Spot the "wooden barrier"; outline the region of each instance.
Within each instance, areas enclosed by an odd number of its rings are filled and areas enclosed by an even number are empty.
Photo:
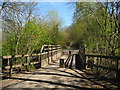
[[[3,56],[0,56],[2,59],[3,60],[8,60],[8,64],[4,66],[4,64],[2,67],[3,69],[4,67],[3,72],[5,68],[6,69],[9,70],[9,76],[11,77],[13,73],[13,69],[20,67],[18,68],[20,68],[24,66],[25,66],[25,69],[28,70],[28,66],[32,64],[34,64],[32,65],[38,64],[39,68],[43,67],[47,65],[55,60],[56,60],[60,57],[62,53],[61,46],[59,45],[43,45],[42,49],[41,47],[41,52],[37,54],[32,54],[18,55]],[[16,61],[18,58],[23,58],[24,60],[23,59],[21,64],[17,64]],[[30,60],[31,57],[35,57],[38,58],[37,61],[32,60],[34,59]]]
[[[80,70],[84,69],[88,69],[88,67],[90,71],[90,69],[97,74],[96,76],[100,76],[99,75],[105,77],[103,76],[110,78],[114,78],[112,79],[117,78],[115,79],[120,80],[120,56],[109,56],[95,55],[91,55],[85,54],[83,51],[83,54],[80,50],[79,52],[75,54],[71,54],[72,53],[68,51],[68,54],[65,54],[69,56],[68,57],[65,61],[65,68],[71,68],[73,63],[73,61],[72,57],[75,55],[75,68]]]
[[[116,79],[119,80],[120,80],[120,64],[119,60],[120,62],[120,57],[118,56],[109,56],[95,55],[89,55],[85,54],[86,60],[86,66],[89,66],[90,64],[89,63],[91,60],[92,64],[91,63],[92,66],[96,68],[96,72],[99,72],[99,68],[105,70],[112,72],[112,71],[116,72]]]

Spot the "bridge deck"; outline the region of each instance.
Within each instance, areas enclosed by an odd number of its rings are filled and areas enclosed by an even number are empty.
[[[94,76],[87,75],[84,71],[76,70],[78,69],[73,69],[59,68],[59,61],[55,61],[57,62],[52,63],[44,68],[37,69],[37,70],[14,75],[9,79],[2,80],[2,87],[5,88],[63,88],[78,89],[95,88],[117,88],[117,86],[113,85],[112,84],[112,83],[101,80],[99,80],[93,77]]]

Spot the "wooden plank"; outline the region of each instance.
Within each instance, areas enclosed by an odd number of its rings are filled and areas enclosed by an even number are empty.
[[[95,67],[101,68],[109,70],[117,71],[117,69],[115,68],[107,67],[99,65],[93,64],[94,68]],[[88,63],[85,64],[88,65]]]
[[[120,56],[108,56],[96,55],[91,55],[85,54],[85,56],[93,57],[97,57],[106,58],[116,59],[120,59]]]
[[[32,54],[32,56],[38,56],[38,54]]]
[[[12,56],[3,56],[3,59],[8,59],[12,58]]]
[[[23,56],[27,57],[30,55],[26,54]]]
[[[48,50],[56,50],[56,48],[48,48],[44,49],[45,51]]]
[[[14,58],[18,58],[23,56],[22,55],[15,55]]]
[[[12,67],[13,69],[12,63],[12,59],[14,58],[10,59],[10,64],[9,73],[9,77],[13,76],[12,75]]]
[[[25,57],[25,59],[25,60],[28,65],[28,61],[27,57]],[[26,67],[26,71],[28,71],[28,66],[27,64]]]
[[[28,55],[30,54],[27,54],[23,55],[19,55],[11,56],[13,55],[7,56],[2,56],[0,57],[4,59],[17,58],[23,57],[34,56],[38,56],[40,54],[34,54]],[[62,50],[60,49],[58,50],[52,50],[52,52],[53,53],[57,51]],[[47,54],[48,52],[43,52],[41,55]],[[49,51],[50,54],[51,52],[51,51]]]
[[[26,63],[25,62],[22,66],[22,64],[16,65],[12,65],[12,69],[13,68],[16,68],[24,66],[28,66],[30,64],[35,64],[39,63],[37,60],[36,62]],[[5,69],[10,69],[11,67],[11,66],[5,66]]]
[[[41,68],[42,59],[41,56],[44,56],[43,60],[44,60],[48,59],[48,63],[49,65],[49,57],[50,59],[50,56],[52,61],[54,57],[56,54],[56,59],[57,57],[57,52],[58,54],[61,50],[61,46],[59,45],[45,45],[42,47],[43,51],[47,50],[49,51],[41,53],[35,54],[31,54],[17,55],[2,56],[0,56],[0,58],[3,58],[5,60],[9,59],[8,62],[8,66],[5,66],[6,69],[9,69],[9,75],[11,78],[13,68],[18,68],[18,67],[22,68],[20,67],[25,66],[26,70],[28,70],[28,65],[33,64],[39,64]],[[18,63],[15,63],[15,65],[12,64],[14,60],[16,62],[17,57],[18,58],[22,58],[20,57],[25,57],[25,63],[17,65],[16,64]],[[28,57],[32,57],[33,56],[39,56],[38,61],[34,62],[28,62]]]
[[[38,57],[39,64],[40,69],[41,67],[41,54],[39,54],[39,59]]]

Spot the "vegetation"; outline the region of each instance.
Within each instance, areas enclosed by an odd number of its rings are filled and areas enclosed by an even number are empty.
[[[60,29],[61,24],[61,20],[58,15],[56,11],[54,10],[50,11],[47,16],[41,17],[42,18],[37,18],[34,14],[37,3],[27,3],[20,2],[22,3],[15,2],[17,3],[11,2],[13,3],[7,2],[5,4],[4,2],[2,6],[3,20],[3,39],[2,54],[5,55],[9,55],[26,54],[36,53],[40,52],[41,46],[45,44],[55,44],[59,43],[58,36],[59,36],[58,33]]]
[[[71,66],[74,59],[76,63],[77,62],[78,67],[82,67],[83,66],[85,68],[80,68],[82,69],[86,69],[85,64],[89,69],[90,67],[93,72],[95,71],[96,75],[94,76],[100,76],[110,77],[108,78],[116,77],[119,82],[120,74],[120,62],[119,57],[109,57],[112,56],[120,56],[120,2],[73,2],[72,4],[75,8],[72,25],[63,28],[62,26],[63,24],[62,20],[58,14],[57,11],[53,10],[49,11],[47,15],[42,15],[39,11],[39,15],[38,16],[36,12],[37,8],[37,3],[33,2],[2,2],[1,4],[0,2],[1,7],[0,10],[0,14],[2,14],[2,39],[1,36],[2,42],[2,46],[0,42],[0,46],[3,48],[0,47],[0,51],[2,48],[2,54],[3,56],[12,55],[21,55],[22,57],[16,57],[18,58],[11,57],[10,59],[4,60],[7,58],[3,58],[3,60],[0,60],[0,63],[2,63],[2,68],[3,72],[7,72],[3,70],[8,70],[4,67],[6,66],[10,66],[9,70],[9,74],[12,74],[12,64],[16,66],[13,70],[14,72],[15,70],[19,72],[25,69],[25,70],[36,69],[37,67],[41,67],[42,63],[46,58],[50,64],[50,61],[53,61],[53,54],[59,51],[49,53],[42,55],[42,54],[35,56],[31,56],[32,53],[39,53],[41,48],[44,44],[50,44],[52,45],[59,44],[61,45],[63,49],[72,49],[72,48],[76,49],[80,49],[80,53],[75,56],[75,60],[73,56],[69,58],[69,55],[67,60],[69,60],[68,63],[70,62]],[[81,51],[92,55],[87,55],[85,56]],[[18,64],[18,67],[21,63],[22,69],[16,67]],[[28,56],[24,57],[23,56],[23,54],[29,54]],[[38,64],[34,63],[35,61],[39,62]],[[54,54],[57,56],[59,55]],[[51,59],[48,58],[51,57]],[[1,35],[1,30],[0,33]]]
[[[2,54],[4,55],[27,54],[38,52],[39,52],[42,45],[45,44],[61,44],[63,48],[67,48],[71,46],[75,48],[79,48],[80,46],[84,46],[87,48],[86,51],[91,52],[95,54],[104,55],[115,56],[120,56],[120,7],[119,9],[120,2],[93,2],[95,3],[87,2],[88,3],[82,2],[74,2],[75,10],[73,19],[73,24],[70,26],[66,28],[61,28],[62,22],[61,18],[55,10],[50,11],[47,16],[42,16],[39,18],[33,13],[35,12],[37,3],[23,2],[16,3],[14,2],[4,2],[1,4],[2,8],[0,9],[0,13],[2,13],[3,17],[2,16],[3,22],[3,29],[2,27],[3,33],[3,37]]]
[[[95,54],[104,55],[115,56],[113,55],[120,56],[120,14],[120,7],[119,9],[120,2],[99,2],[93,3],[87,2],[77,2],[74,4],[76,9],[74,15],[74,22],[69,29],[69,36],[70,42],[72,42],[75,47],[79,48],[81,46],[79,45],[83,45],[87,48],[86,50]]]

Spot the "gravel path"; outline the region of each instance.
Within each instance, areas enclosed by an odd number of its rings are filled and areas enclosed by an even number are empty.
[[[59,61],[56,61],[56,63],[52,63],[44,68],[41,68],[34,71],[28,72],[26,72],[22,74],[15,75],[10,79],[8,79],[2,80],[2,87],[3,89],[8,88],[47,88],[56,89],[60,88],[59,89],[63,88],[72,89],[78,89],[99,88],[103,89],[106,88],[110,89],[113,88],[117,88],[117,86],[113,85],[109,82],[102,81],[98,80],[92,76],[89,76],[84,73],[84,71],[81,71],[74,69],[59,68]]]

